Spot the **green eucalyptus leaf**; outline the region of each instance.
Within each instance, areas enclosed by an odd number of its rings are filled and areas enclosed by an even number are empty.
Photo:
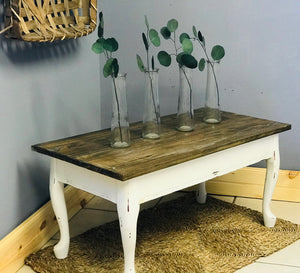
[[[201,32],[199,30],[197,35],[198,37],[198,38],[202,43],[204,39],[204,38]]]
[[[160,46],[160,38],[158,32],[154,29],[150,29],[149,33],[149,37],[152,44],[157,47]]]
[[[185,53],[190,54],[193,52],[193,42],[192,44],[191,40],[187,39],[184,39],[182,42],[182,49]]]
[[[192,28],[194,36],[197,37],[197,31],[195,26],[192,27]]]
[[[103,20],[103,12],[101,12],[103,11],[99,12],[99,22]]]
[[[98,33],[98,37],[101,38],[103,37],[104,31],[104,27],[103,14],[101,11],[99,14],[99,18]]]
[[[170,38],[171,34],[171,33],[167,27],[162,27],[160,31],[160,32],[164,39],[166,39],[166,40]]]
[[[189,68],[193,69],[197,67],[198,66],[198,62],[197,61],[192,55],[188,54],[183,54],[181,58],[181,61],[183,65]]]
[[[184,52],[179,53],[176,57],[176,60],[178,64],[182,66],[183,64],[181,58],[181,57],[187,53]]]
[[[168,21],[167,26],[167,27],[170,32],[175,32],[177,30],[178,26],[178,21],[176,19],[172,19]]]
[[[112,64],[114,60],[114,58],[109,58],[106,62],[103,68],[103,74],[106,79],[107,77],[112,75],[113,70],[112,69]]]
[[[182,33],[179,38],[180,42],[181,43],[182,43],[184,39],[190,39],[190,36],[186,33]]]
[[[211,53],[211,57],[216,61],[218,61],[222,59],[225,55],[225,51],[223,47],[219,45],[215,45],[212,49]]]
[[[171,62],[171,56],[165,51],[160,51],[157,56],[160,63],[162,65],[167,67],[170,66]]]
[[[147,28],[148,30],[149,28],[149,24],[146,14],[145,17],[145,24]]]
[[[118,43],[115,38],[107,38],[109,39],[105,39],[103,44],[103,48],[108,51],[110,52],[114,52],[118,50]]]
[[[104,48],[105,38],[100,38],[96,41],[99,42],[102,47]]]
[[[148,41],[146,37],[145,33],[142,33],[142,36],[143,42],[145,46],[146,51],[148,51],[149,47]]]
[[[115,57],[112,62],[112,66],[111,64],[112,69],[112,73],[115,78],[118,76],[119,70],[119,66],[118,61]]]
[[[101,38],[103,37],[104,31],[103,26],[102,28],[100,24],[99,23],[98,30],[98,37]]]
[[[202,71],[204,70],[206,63],[205,59],[203,58],[201,58],[198,65],[199,70]]]
[[[138,67],[139,68],[141,72],[145,72],[145,68],[142,60],[141,57],[137,54],[136,56]]]
[[[92,46],[92,51],[97,54],[100,54],[104,52],[104,49],[100,41],[100,39],[98,39]]]

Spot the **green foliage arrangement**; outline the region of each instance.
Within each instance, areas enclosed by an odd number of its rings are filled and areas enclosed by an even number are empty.
[[[117,51],[119,47],[117,40],[114,38],[109,38],[105,39],[104,36],[104,25],[103,14],[101,11],[99,14],[98,37],[97,41],[92,45],[92,50],[97,54],[104,54],[106,59],[106,62],[103,68],[103,74],[105,78],[109,77],[110,75],[113,79],[118,76],[119,68],[118,59],[113,57],[113,53]]]
[[[195,26],[193,26],[192,29],[194,37],[190,38],[193,40],[198,42],[203,50],[206,58],[207,59],[201,58],[198,65],[199,70],[202,71],[204,70],[206,63],[211,66],[212,71],[215,82],[217,93],[218,102],[218,106],[220,106],[219,89],[219,88],[214,67],[214,62],[220,62],[223,57],[225,56],[225,49],[220,45],[214,45],[211,51],[211,59],[209,56],[207,52],[205,39],[201,32],[197,30]]]
[[[98,37],[97,41],[92,45],[92,51],[97,54],[104,54],[106,61],[103,67],[103,76],[106,78],[110,76],[112,78],[116,100],[118,115],[118,124],[121,141],[123,143],[123,138],[121,126],[120,104],[117,92],[115,78],[118,77],[119,70],[119,66],[117,58],[113,57],[113,53],[117,51],[119,47],[117,40],[114,37],[105,39],[104,36],[104,23],[103,14],[101,11],[99,14]]]
[[[143,61],[141,57],[137,54],[136,57],[138,66],[141,72],[151,71],[150,70],[150,62],[149,49],[151,45],[156,46],[154,47],[159,47],[161,43],[160,38],[158,32],[154,29],[152,28],[150,29],[149,23],[146,15],[145,17],[146,33],[142,32],[142,39],[145,47],[146,53],[146,68]],[[154,56],[152,56],[151,61],[151,67],[153,71],[155,69],[154,60]]]
[[[162,27],[160,31],[161,34],[165,40],[170,40],[174,47],[174,52],[170,54],[165,51],[160,51],[157,56],[160,64],[167,67],[171,65],[172,61],[172,56],[175,56],[176,60],[180,67],[185,66],[192,69],[196,68],[198,64],[196,59],[191,55],[193,51],[193,44],[190,39],[190,37],[187,33],[183,33],[179,36],[179,40],[180,46],[178,43],[176,36],[176,31],[178,28],[178,22],[176,19],[172,19],[167,22],[167,26]]]
[[[176,60],[186,79],[189,86],[190,92],[190,111],[192,114],[192,87],[190,83],[183,67],[187,67],[193,69],[197,67],[198,63],[196,59],[191,55],[193,51],[193,44],[191,40],[190,41],[190,36],[186,33],[181,33],[179,37],[179,46],[178,44],[176,32],[178,28],[179,22],[175,19],[170,19],[167,23],[167,25],[161,28],[160,32],[164,39],[171,41],[174,47],[174,52],[170,54],[165,51],[160,51],[157,56],[158,60],[159,60],[160,64],[167,67],[171,65],[172,61],[172,56],[175,56]]]
[[[137,54],[136,56],[138,68],[139,68],[141,72],[145,72],[149,78],[151,89],[151,94],[153,106],[155,113],[157,125],[159,122],[159,115],[157,107],[155,103],[155,100],[153,86],[153,79],[151,78],[150,71],[150,62],[149,49],[151,45],[156,46],[154,47],[159,47],[161,43],[160,38],[158,33],[155,29],[151,28],[150,30],[150,28],[147,16],[145,16],[146,33],[142,32],[142,39],[145,47],[146,53],[146,68],[140,56],[140,55]],[[153,72],[155,70],[154,57],[155,56],[152,56],[151,61],[151,68]]]

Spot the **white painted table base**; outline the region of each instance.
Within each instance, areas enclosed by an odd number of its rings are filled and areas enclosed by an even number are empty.
[[[267,169],[265,183],[263,202],[263,216],[265,226],[271,227],[275,226],[276,218],[271,211],[270,206],[272,196],[274,191],[278,176],[279,166],[279,159],[278,134],[250,142],[176,165],[125,181],[121,181],[58,159],[52,158],[51,164],[50,185],[50,192],[53,208],[59,225],[61,237],[59,242],[54,248],[54,252],[57,258],[62,259],[67,257],[69,248],[70,237],[67,213],[63,190],[64,184],[68,184],[116,203],[120,225],[124,255],[124,273],[135,273],[135,265],[134,267],[137,228],[137,220],[141,204],[148,201],[185,188],[199,184],[199,189],[196,193],[197,202],[204,203],[206,199],[205,181],[213,178],[236,170],[262,160],[267,160]]]

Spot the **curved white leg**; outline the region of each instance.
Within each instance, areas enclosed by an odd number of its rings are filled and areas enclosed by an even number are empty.
[[[54,252],[55,256],[59,259],[63,259],[67,257],[69,249],[70,238],[69,231],[68,217],[67,212],[64,194],[64,184],[60,182],[56,179],[56,172],[55,163],[57,162],[53,158],[51,162],[50,177],[50,195],[53,209],[57,219],[60,231],[60,239],[58,243],[54,247]]]
[[[263,203],[263,207],[262,209],[263,213],[263,217],[265,226],[270,227],[274,227],[274,226],[276,222],[276,217],[272,212],[270,207],[271,203],[272,196],[277,182],[279,169],[280,159],[278,147],[277,148],[274,152],[273,156],[271,158],[267,159],[267,168],[265,182],[264,190]]]
[[[119,196],[117,204],[117,208],[120,226],[124,255],[124,262],[125,264],[124,269],[124,273],[135,273],[135,252],[136,242],[137,226],[137,222],[139,211],[140,206],[138,202],[132,197],[127,194],[122,194],[122,192]]]
[[[205,182],[203,182],[198,185],[198,190],[196,192],[196,198],[197,202],[201,204],[205,204],[206,202],[207,195]]]

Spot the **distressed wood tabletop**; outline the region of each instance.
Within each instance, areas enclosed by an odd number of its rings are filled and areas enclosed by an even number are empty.
[[[33,150],[38,152],[91,170],[117,179],[123,181],[145,174],[181,163],[229,148],[258,139],[285,131],[291,129],[291,125],[289,124],[267,120],[226,112],[222,112],[222,122],[218,124],[206,124],[202,121],[203,113],[203,109],[199,109],[195,111],[195,130],[191,132],[180,132],[175,129],[176,123],[176,115],[170,115],[162,118],[161,138],[157,140],[146,140],[141,138],[141,122],[130,125],[131,132],[132,144],[129,148],[121,149],[114,149],[109,146],[110,129],[98,131],[31,146]]]

